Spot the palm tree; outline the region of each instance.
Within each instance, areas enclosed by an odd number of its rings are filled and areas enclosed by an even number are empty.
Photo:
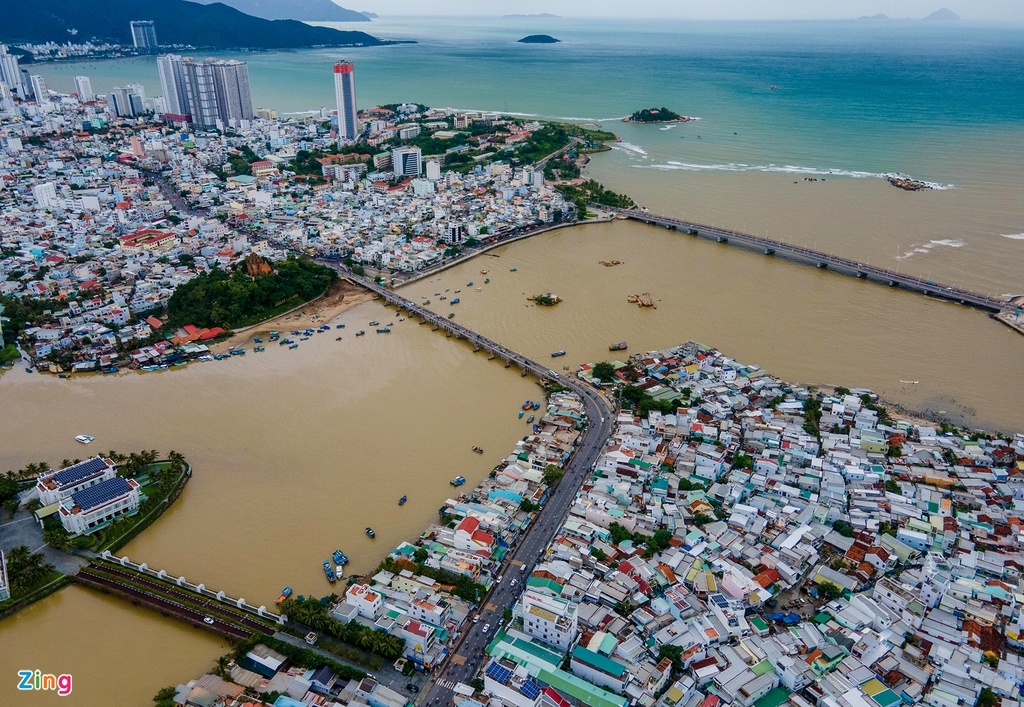
[[[67,458],[66,458],[62,460],[61,465],[60,465],[62,469],[68,467],[72,465],[72,462]]]
[[[229,659],[226,655],[222,655],[217,660],[214,672],[215,675],[222,678],[226,678],[228,674]]]

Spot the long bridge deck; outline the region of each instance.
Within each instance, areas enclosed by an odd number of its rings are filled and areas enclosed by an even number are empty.
[[[615,210],[621,215],[629,219],[682,232],[697,237],[758,250],[767,255],[782,257],[792,261],[908,290],[932,297],[974,307],[994,313],[999,313],[1011,306],[1007,301],[886,269],[850,259],[778,241],[718,227],[631,210]]]

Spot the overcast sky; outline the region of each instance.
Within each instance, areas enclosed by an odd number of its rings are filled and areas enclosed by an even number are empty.
[[[550,13],[568,17],[610,17],[632,16],[698,19],[780,20],[787,19],[846,19],[882,13],[892,18],[921,18],[944,6],[954,11],[966,20],[1024,23],[1024,0],[634,0],[630,2],[623,0],[334,0],[339,4],[354,10],[371,11],[384,15],[492,15]]]

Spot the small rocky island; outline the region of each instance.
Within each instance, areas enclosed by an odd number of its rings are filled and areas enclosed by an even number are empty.
[[[687,122],[694,119],[690,117],[680,115],[664,107],[660,108],[649,108],[640,110],[623,119],[623,122],[644,123],[672,123]]]
[[[561,40],[555,38],[549,35],[543,34],[537,35],[530,35],[518,40],[518,43],[533,44],[548,44],[559,43]]]
[[[886,180],[893,186],[908,191],[916,191],[929,190],[934,188],[932,184],[894,173],[885,175]]]

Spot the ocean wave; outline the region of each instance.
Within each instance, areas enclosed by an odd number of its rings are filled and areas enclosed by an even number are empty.
[[[671,125],[666,125],[660,128],[659,129],[659,130],[664,131],[666,131],[674,129],[679,124],[669,124]]]
[[[1012,234],[1001,234],[1003,237],[1015,240],[1024,240],[1024,233],[1016,233]]]
[[[902,255],[897,257],[898,261],[909,258],[916,254],[929,254],[935,247],[940,246],[956,248],[960,248],[965,246],[967,242],[957,239],[941,239],[937,240],[932,240],[924,244],[914,244],[911,249]]]
[[[312,115],[319,114],[320,110],[309,110],[305,111],[285,112],[280,113],[283,115],[306,116]]]
[[[644,156],[648,153],[641,147],[632,143],[626,142],[618,142],[616,143],[609,143],[610,147],[624,151]]]
[[[622,121],[626,116],[622,116],[606,118],[598,118],[571,116],[553,116],[542,114],[489,109],[471,108],[450,108],[455,112],[484,113],[495,113],[501,115],[529,118],[535,118],[560,121],[588,123],[596,123],[616,121]]]
[[[814,167],[794,165],[780,165],[772,163],[765,165],[752,165],[741,163],[704,164],[698,163],[689,163],[670,160],[663,164],[641,165],[634,165],[639,168],[667,170],[700,171],[723,171],[744,172],[757,171],[771,173],[782,173],[806,176],[825,176],[846,177],[859,179],[866,178],[887,179],[892,173],[879,173],[847,169]],[[951,188],[955,185],[943,185],[931,182],[922,182],[932,189],[942,190]]]

